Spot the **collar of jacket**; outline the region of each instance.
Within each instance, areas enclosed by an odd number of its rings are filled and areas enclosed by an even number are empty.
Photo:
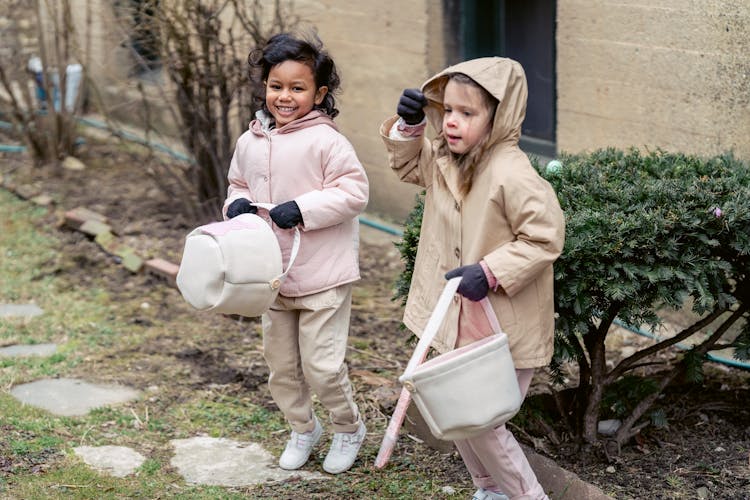
[[[250,123],[249,128],[257,135],[264,135],[274,130],[278,134],[284,134],[321,124],[328,125],[338,132],[338,127],[330,116],[322,111],[314,109],[304,116],[285,125],[277,129],[273,119],[267,112],[259,109],[256,113],[256,118]]]
[[[452,165],[447,156],[443,156],[436,159],[436,163],[440,172],[444,179],[449,190],[456,201],[461,202],[464,196],[461,192],[461,182],[458,168]]]

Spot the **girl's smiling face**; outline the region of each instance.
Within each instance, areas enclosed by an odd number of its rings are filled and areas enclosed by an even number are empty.
[[[295,120],[304,116],[312,110],[314,106],[321,103],[328,90],[325,86],[316,89],[314,76],[311,68],[304,63],[292,60],[287,60],[272,67],[265,83],[266,96],[265,100],[267,108],[275,118],[277,129]]]
[[[490,120],[491,112],[488,108],[479,89],[472,85],[449,80],[445,87],[443,102],[444,112],[442,124],[442,130],[450,151],[457,154],[464,154],[473,148],[484,136],[490,132]]]

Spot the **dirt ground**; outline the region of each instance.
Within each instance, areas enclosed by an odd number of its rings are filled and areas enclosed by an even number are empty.
[[[616,456],[606,457],[598,453],[581,454],[571,443],[565,430],[557,425],[515,427],[518,439],[617,498],[641,499],[684,498],[750,499],[750,378],[747,372],[713,364],[703,386],[679,385],[669,389],[660,403],[670,424],[665,428],[647,427]],[[52,196],[57,214],[80,205],[105,215],[122,241],[142,255],[179,262],[184,237],[192,225],[176,212],[179,204],[165,196],[144,170],[148,168],[139,152],[88,141],[79,154],[88,169],[81,171],[38,169],[32,172],[17,154],[0,157],[1,173],[29,191]],[[362,281],[357,285],[351,330],[350,370],[358,392],[358,398],[368,414],[388,415],[396,389],[393,379],[378,375],[385,370],[399,372],[412,352],[407,333],[400,329],[400,305],[392,300],[392,284],[401,267],[397,251],[387,239],[362,242],[361,257]],[[179,335],[165,336],[133,348],[144,354],[167,353],[149,363],[147,355],[136,371],[142,374],[141,384],[153,384],[165,361],[190,365],[189,383],[198,388],[223,383],[272,408],[265,384],[267,370],[256,350],[258,321],[224,319],[222,327],[233,331],[226,336],[238,342],[211,340],[191,345],[180,345]],[[159,279],[142,274],[133,275],[118,265],[86,236],[59,225],[69,263],[63,269],[78,286],[94,285],[107,288],[114,297],[134,297],[152,287],[166,287]],[[176,292],[165,292],[161,312],[163,321],[177,320],[189,311]],[[448,454],[433,466],[466,482],[466,473],[457,456]],[[216,319],[203,316],[207,330],[217,329]],[[543,375],[531,393],[546,392]],[[50,215],[50,224],[60,224],[60,218]],[[556,415],[550,415],[549,422],[561,421]],[[135,313],[134,324],[142,320]],[[131,377],[138,384],[138,374]]]

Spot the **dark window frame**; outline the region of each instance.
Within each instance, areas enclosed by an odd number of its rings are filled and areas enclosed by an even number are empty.
[[[520,61],[527,72],[527,81],[532,71],[535,76],[541,71],[550,82],[540,91],[537,82],[529,81],[530,95],[525,125],[529,124],[530,111],[537,123],[542,123],[541,130],[537,134],[529,133],[529,127],[525,126],[520,141],[521,148],[530,153],[550,158],[556,156],[557,120],[556,56],[555,32],[556,26],[556,0],[443,0],[445,42],[444,47],[448,66],[464,60],[491,55],[511,57]],[[522,30],[538,33],[540,23],[538,10],[535,14],[533,8],[545,9],[541,24],[551,25],[551,32],[547,32],[539,45],[527,44],[527,33]],[[541,49],[543,68],[533,67],[534,51],[538,54]],[[532,104],[534,90],[540,93],[539,104]],[[523,19],[524,13],[529,14],[529,5],[536,19]],[[509,22],[515,30],[507,29]]]

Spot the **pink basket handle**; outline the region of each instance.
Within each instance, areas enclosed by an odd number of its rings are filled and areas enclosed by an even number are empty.
[[[462,277],[456,277],[449,280],[446,284],[438,300],[412,356],[409,361],[403,375],[411,374],[425,359],[429,348],[443,321],[451,302],[453,296],[456,292],[461,281]],[[480,302],[494,333],[498,334],[502,332],[499,322],[492,308],[488,298],[484,297]]]
[[[296,225],[294,228],[294,236],[293,243],[289,260],[287,267],[279,277],[282,280],[287,274],[295,261],[298,254],[300,243],[301,238],[299,229]],[[252,205],[268,210],[270,210],[278,205],[270,203],[253,202]]]
[[[447,282],[429,319],[426,327],[405,370],[404,375],[413,372],[425,359],[430,345],[436,334],[442,322],[454,295],[462,278],[457,276]],[[389,460],[398,438],[398,434],[411,399],[411,394],[406,388],[402,388],[396,407],[383,436],[383,440],[374,464],[378,468],[383,468]],[[487,296],[480,301],[484,312],[495,334],[503,333]]]
[[[487,296],[480,300],[480,303],[483,309],[492,329],[495,334],[503,333],[502,329],[495,313]]]

